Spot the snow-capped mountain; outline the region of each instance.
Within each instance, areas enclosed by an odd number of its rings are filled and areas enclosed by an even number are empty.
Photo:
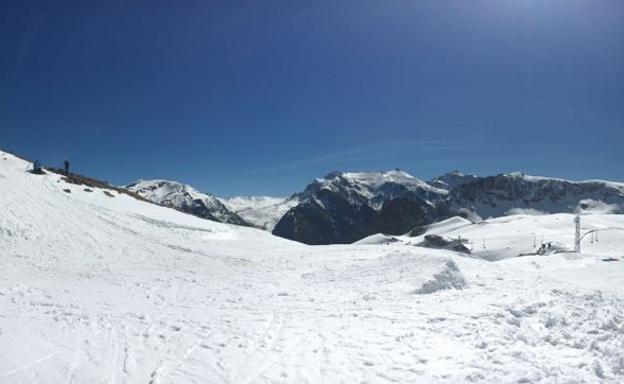
[[[220,198],[220,201],[232,211],[237,214],[246,221],[260,228],[272,231],[277,223],[287,211],[299,203],[299,198],[295,195],[287,198],[281,197],[257,196],[240,196],[228,198]]]
[[[427,224],[437,219],[436,205],[445,198],[448,192],[434,187],[402,171],[396,170],[386,172],[346,173],[334,172],[321,179],[315,180],[299,195],[300,203],[288,211],[277,224],[272,232],[276,235],[310,244],[350,243],[377,232],[396,234],[404,233],[418,225]]]
[[[165,180],[142,180],[125,187],[130,191],[136,193],[146,199],[155,203],[174,208],[194,215],[199,217],[224,223],[248,226],[250,224],[226,206],[216,197],[200,192],[188,185],[173,181]]]
[[[432,186],[449,191],[450,191],[461,185],[476,181],[480,179],[477,175],[470,175],[464,174],[456,170],[437,177],[428,182]]]
[[[519,173],[511,173],[481,178],[472,182],[463,184],[456,187],[449,193],[444,209],[450,215],[463,212],[474,213],[483,218],[501,216],[511,213],[518,213],[524,210],[536,211],[548,213],[570,213],[580,211],[596,211],[616,213],[624,211],[624,183],[618,183],[598,180],[580,181],[571,181],[563,179],[530,176]]]

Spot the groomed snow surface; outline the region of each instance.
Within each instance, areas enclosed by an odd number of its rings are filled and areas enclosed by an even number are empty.
[[[306,246],[276,238],[266,232],[207,221],[113,192],[113,197],[61,181],[59,175],[33,175],[26,172],[30,164],[0,152],[0,383],[551,383],[620,383],[624,378],[624,261],[612,251],[610,256],[621,261],[603,262],[599,247],[596,254],[516,257],[494,263],[445,251],[418,248],[403,241],[364,245]],[[500,241],[510,241],[514,231],[523,231],[518,220],[492,224],[488,237],[501,233]],[[533,230],[541,226],[563,236],[572,226],[557,226],[556,215],[530,217]],[[436,228],[440,231],[476,231],[472,224],[456,219]],[[608,223],[614,215],[602,215],[596,219]]]

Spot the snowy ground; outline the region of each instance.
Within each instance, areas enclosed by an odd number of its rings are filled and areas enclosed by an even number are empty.
[[[616,383],[624,381],[624,261],[603,262],[600,249],[596,254],[514,258],[494,263],[445,251],[421,249],[407,244],[379,245],[305,246],[273,237],[267,232],[211,222],[114,193],[114,197],[61,182],[58,175],[37,176],[26,173],[27,163],[0,152],[0,383],[471,383]],[[492,230],[491,237],[508,227],[501,225]]]
[[[495,261],[535,253],[542,244],[551,243],[553,247],[570,251],[574,249],[574,214],[529,215],[523,214],[507,216],[490,219],[474,224],[460,217],[454,217],[429,226],[424,234],[416,237],[402,236],[390,236],[379,234],[368,237],[357,242],[357,244],[382,244],[397,242],[408,245],[420,244],[429,233],[451,239],[463,239],[467,247],[471,249],[474,256],[486,260]],[[582,234],[593,232],[584,237],[582,243],[582,250],[585,254],[606,257],[616,257],[624,256],[624,214],[581,214]]]

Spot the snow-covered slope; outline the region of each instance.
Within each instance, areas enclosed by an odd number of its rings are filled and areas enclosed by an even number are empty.
[[[188,185],[173,181],[163,180],[142,180],[125,187],[130,191],[138,194],[146,199],[156,203],[181,210],[199,217],[225,223],[241,225],[250,225],[247,222],[221,202],[217,197],[202,193]]]
[[[209,221],[111,191],[68,184],[58,175],[33,175],[26,172],[30,164],[0,152],[0,382],[5,383],[394,383],[492,383],[553,382],[619,383],[624,377],[624,295],[621,262],[606,263],[594,256],[519,258],[495,264],[451,253],[405,245],[353,245],[309,247],[275,237],[264,231]],[[615,287],[596,277],[605,275]]]
[[[428,234],[440,234],[447,233],[453,230],[465,227],[473,224],[472,222],[466,219],[461,217],[456,216],[438,222],[427,226],[426,230]]]
[[[289,209],[297,205],[299,201],[297,196],[286,198],[262,196],[240,196],[229,198],[220,198],[221,202],[227,206],[231,211],[236,213],[246,221],[260,228],[272,231],[276,224]]]
[[[489,260],[496,260],[515,257],[536,252],[542,243],[573,251],[575,230],[574,219],[575,215],[571,214],[530,215],[519,214],[490,219],[474,224],[462,218],[456,217],[429,226],[423,235],[411,238],[406,236],[399,238],[409,244],[416,244],[423,240],[425,235],[430,234],[438,235],[448,238],[456,238],[460,237],[465,240],[475,256]],[[582,228],[582,234],[595,231],[593,235],[591,233],[583,238],[582,247],[584,253],[599,255],[606,257],[617,257],[624,256],[624,215],[616,214],[585,214],[581,216]]]

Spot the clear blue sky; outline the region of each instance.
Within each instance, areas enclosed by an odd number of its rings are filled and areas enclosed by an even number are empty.
[[[75,170],[122,185],[139,178],[174,178],[219,195],[258,194],[284,195],[300,190],[311,180],[333,170],[380,170],[398,167],[424,179],[456,168],[481,175],[518,170],[537,175],[624,180],[624,0],[498,0],[218,1],[53,1],[3,0],[0,7],[0,147],[55,165],[70,157]]]

